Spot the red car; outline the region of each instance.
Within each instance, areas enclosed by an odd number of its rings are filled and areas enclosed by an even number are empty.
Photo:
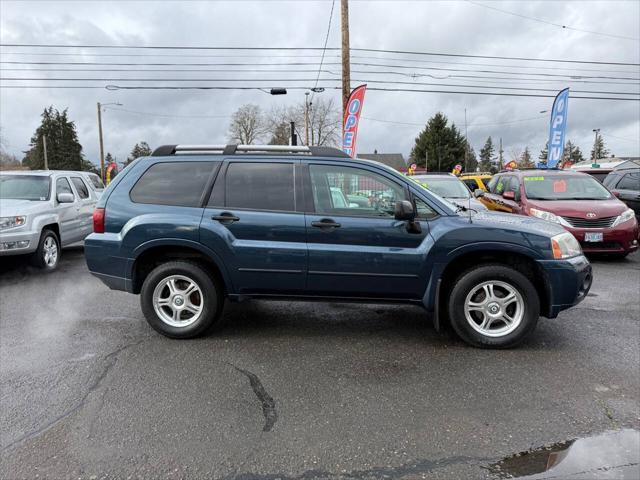
[[[560,224],[573,234],[580,243],[585,253],[606,253],[619,257],[623,257],[638,249],[638,224],[633,211],[613,195],[593,177],[584,173],[552,169],[546,170],[540,169],[503,172],[495,175],[489,183],[487,192],[476,191],[476,195],[490,210],[494,210],[534,216]]]

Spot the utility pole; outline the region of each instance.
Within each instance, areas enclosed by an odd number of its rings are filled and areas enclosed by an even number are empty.
[[[297,144],[297,137],[295,131],[295,122],[291,121],[290,124],[290,145],[292,146],[296,146]]]
[[[309,92],[305,92],[305,145],[309,146],[309,104],[308,100],[309,96]]]
[[[464,111],[465,125],[465,148],[464,167],[464,171],[467,172],[468,154],[468,150],[469,144],[468,140],[467,123],[467,110],[466,107]]]
[[[595,134],[594,144],[593,153],[592,163],[594,163],[597,161],[598,153],[597,151],[598,147],[598,137],[600,130],[599,128],[595,129],[592,130]]]
[[[502,139],[500,136],[499,143],[499,170],[502,170],[503,166],[503,150]]]
[[[350,85],[350,56],[349,33],[348,6],[348,0],[341,0],[341,24],[342,42],[341,46],[342,62],[342,92],[343,118],[344,120],[348,101],[351,90]]]
[[[47,170],[49,169],[48,166],[47,144],[46,139],[46,135],[43,135],[43,142],[44,162],[44,169]]]
[[[104,158],[103,135],[102,129],[101,112],[101,105],[99,101],[97,104],[97,112],[98,124],[99,136],[100,158],[101,179],[104,183],[105,179],[105,171]]]

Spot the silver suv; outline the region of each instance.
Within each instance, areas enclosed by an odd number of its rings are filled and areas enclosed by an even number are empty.
[[[87,172],[63,171],[0,171],[0,256],[31,254],[31,260],[36,266],[50,271],[57,267],[61,254],[61,248],[83,240],[92,232],[92,215],[98,195],[87,176]]]

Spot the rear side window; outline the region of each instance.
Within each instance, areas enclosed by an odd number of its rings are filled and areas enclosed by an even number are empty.
[[[101,179],[96,175],[91,174],[93,175],[89,175],[89,179],[90,179],[95,189],[104,189],[104,185]]]
[[[625,190],[631,190],[636,191],[640,190],[640,173],[627,173],[621,180],[618,184],[616,189]]]
[[[158,163],[152,166],[144,173],[130,192],[130,197],[133,202],[137,203],[194,207],[199,206],[204,190],[213,168],[215,162],[182,162]]]
[[[290,163],[254,163],[236,162],[230,164],[227,170],[225,180],[225,207],[230,208],[239,208],[255,210],[290,211],[295,211],[294,188],[294,165]]]
[[[85,199],[89,197],[89,193],[87,185],[84,182],[81,178],[77,177],[71,177],[71,180],[75,187],[78,193],[78,194],[81,199]]]

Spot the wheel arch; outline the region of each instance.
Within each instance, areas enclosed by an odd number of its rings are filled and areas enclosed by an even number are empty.
[[[231,281],[223,262],[215,253],[196,242],[175,239],[175,241],[167,240],[146,243],[135,251],[135,256],[130,269],[131,291],[136,294],[140,293],[144,281],[148,274],[157,266],[168,261],[183,260],[193,261],[203,265],[211,272],[213,277],[221,282],[225,294],[234,292]]]
[[[540,311],[542,315],[546,315],[550,308],[551,296],[543,269],[538,264],[533,256],[522,250],[516,249],[507,250],[494,248],[462,252],[443,265],[436,282],[434,282],[436,286],[432,301],[434,316],[434,324],[437,330],[440,330],[441,326],[449,321],[446,301],[456,279],[464,272],[474,267],[491,264],[503,265],[512,268],[526,276],[532,283],[536,289],[540,300]]]

